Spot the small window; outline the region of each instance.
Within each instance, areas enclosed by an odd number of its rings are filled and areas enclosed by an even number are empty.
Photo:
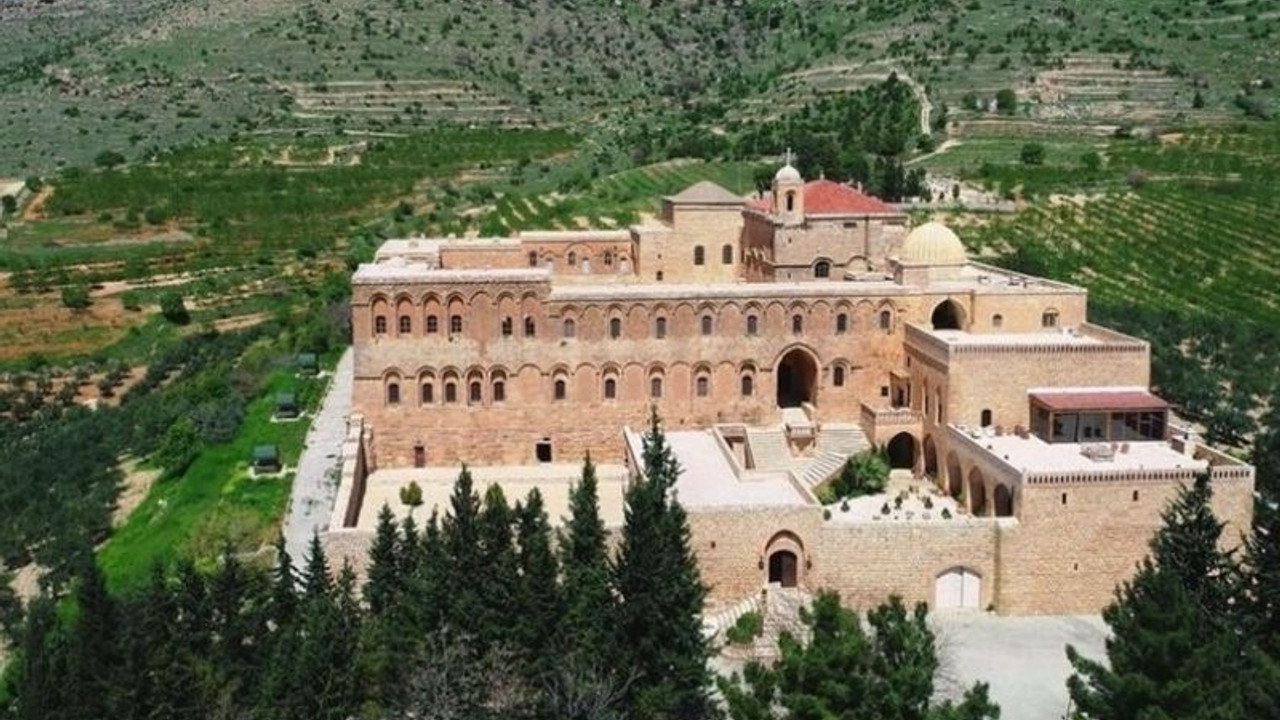
[[[503,337],[510,337],[513,333],[513,319],[510,317],[505,317],[502,322],[501,327],[501,333]]]
[[[659,377],[653,377],[650,381],[650,394],[651,398],[658,399],[662,398],[662,379]]]
[[[538,256],[535,250],[528,253],[528,265],[531,267],[538,267]]]
[[[660,270],[655,274],[656,281],[661,282],[664,280],[664,272]]]
[[[879,325],[881,330],[887,332],[891,331],[892,327],[892,313],[888,310],[882,310],[879,315]]]
[[[450,318],[450,333],[454,335],[461,334],[463,330],[463,323],[461,315],[452,315]]]
[[[733,263],[734,253],[733,246],[729,244],[725,244],[722,248],[722,264],[729,265]]]
[[[1067,505],[1068,503],[1068,497],[1066,492],[1061,493],[1061,504],[1063,505]]]
[[[428,382],[423,384],[421,387],[421,400],[422,404],[434,404],[434,387],[432,383]]]
[[[667,334],[667,322],[665,317],[658,317],[655,322],[655,336],[659,339],[664,339]]]
[[[696,247],[695,245],[693,259],[694,265],[699,266],[705,265],[705,248],[700,245]]]
[[[604,382],[603,390],[604,398],[607,400],[612,400],[616,399],[617,391],[617,381],[613,378],[607,378]]]
[[[614,318],[610,320],[609,329],[609,334],[612,339],[617,339],[621,337],[622,331],[622,321],[618,318]]]
[[[604,266],[609,267],[613,267],[613,253],[610,251],[605,251],[603,255],[603,262]]]
[[[576,337],[576,325],[574,319],[565,319],[563,322],[563,338],[570,339]]]
[[[709,394],[709,379],[705,376],[699,376],[696,381],[696,393],[698,397],[703,398],[707,397]]]
[[[1055,328],[1058,326],[1059,318],[1059,313],[1055,310],[1047,310],[1042,315],[1042,327],[1047,328]]]
[[[565,400],[567,392],[566,382],[562,379],[557,379],[554,383],[553,391],[555,400]]]
[[[980,423],[981,427],[991,427],[993,420],[992,411],[989,409],[982,409],[980,416]]]
[[[457,403],[457,385],[453,382],[446,382],[445,387],[445,404],[452,404]]]
[[[576,252],[570,251],[567,255],[566,261],[569,266],[575,266],[577,263],[577,259]]]
[[[834,387],[843,387],[845,383],[845,369],[842,365],[838,365],[833,368],[832,381]]]
[[[758,317],[754,315],[749,315],[746,320],[746,334],[749,336],[754,336],[758,335]]]
[[[397,405],[400,401],[400,389],[399,384],[392,382],[387,387],[387,404],[392,405]]]
[[[1134,502],[1138,502],[1139,500],[1139,491],[1137,490],[1133,490],[1132,493],[1132,501]]]
[[[992,323],[993,327],[997,328],[1001,328],[1003,324],[1003,318],[1002,314],[995,314],[992,318]]]
[[[472,381],[469,385],[469,404],[480,404],[482,401],[482,387],[480,381]]]
[[[375,334],[387,334],[387,318],[380,315],[375,318]]]
[[[752,397],[754,390],[754,383],[752,375],[743,375],[741,379],[741,395],[744,397]]]
[[[880,387],[880,397],[888,397],[890,390],[889,386],[885,385]]]
[[[848,332],[848,315],[844,313],[839,313],[836,318],[836,334],[843,334]]]
[[[817,262],[814,267],[814,278],[824,279],[829,278],[831,269],[831,264],[827,261],[823,260]]]
[[[792,316],[791,325],[793,334],[798,335],[803,334],[803,317],[798,314]]]
[[[439,318],[433,315],[426,318],[426,332],[429,334],[434,334],[438,332]]]
[[[712,334],[713,328],[713,318],[707,314],[701,317],[701,334],[704,336],[708,336]]]
[[[535,455],[538,462],[544,463],[548,463],[552,462],[553,453],[552,452],[552,443],[548,440],[544,440],[535,444]]]
[[[500,403],[505,402],[505,382],[501,380],[493,381],[492,394],[492,401],[495,403]]]
[[[398,319],[398,332],[403,335],[411,334],[411,318],[408,316],[400,316]]]
[[[527,338],[535,337],[536,333],[536,325],[534,320],[531,316],[524,319],[524,336]]]

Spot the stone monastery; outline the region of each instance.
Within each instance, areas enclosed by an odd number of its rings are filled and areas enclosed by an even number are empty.
[[[331,554],[362,565],[382,505],[406,515],[398,490],[414,480],[423,488],[425,511],[445,507],[461,463],[471,466],[478,487],[498,482],[513,502],[538,486],[554,523],[567,514],[567,496],[588,451],[599,467],[601,511],[608,526],[621,526],[624,485],[641,464],[641,437],[654,405],[683,471],[675,491],[688,513],[696,552],[714,609],[732,607],[770,587],[832,588],[857,605],[876,603],[892,593],[939,608],[977,608],[1012,614],[1097,612],[1134,569],[1175,490],[1201,472],[1211,475],[1217,511],[1235,538],[1251,518],[1254,470],[1170,425],[1170,407],[1149,391],[1149,345],[1087,321],[1085,289],[975,263],[952,231],[932,221],[911,229],[901,210],[835,181],[805,179],[789,164],[777,172],[770,193],[747,199],[706,181],[665,199],[655,220],[626,230],[525,232],[508,239],[391,240],[353,274],[354,400],[339,497],[326,537]],[[838,475],[846,457],[873,446],[886,449],[894,469],[887,493],[823,506],[816,490]]]

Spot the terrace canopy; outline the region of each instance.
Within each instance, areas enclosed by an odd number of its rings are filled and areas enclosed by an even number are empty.
[[[1146,440],[1164,440],[1167,436],[1169,403],[1145,390],[1121,390],[1099,389],[1032,392],[1030,396],[1033,432],[1047,442],[1054,443],[1139,441]]]

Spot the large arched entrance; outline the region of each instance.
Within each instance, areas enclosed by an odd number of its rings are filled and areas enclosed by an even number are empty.
[[[980,605],[981,591],[981,576],[974,570],[964,567],[954,567],[938,575],[935,581],[935,600],[934,609],[939,610],[978,609]]]
[[[931,322],[935,330],[951,329],[958,330],[963,329],[964,312],[953,300],[945,300],[934,309],[931,318]]]
[[[817,362],[811,354],[800,348],[793,348],[784,355],[777,366],[776,377],[778,408],[798,407],[807,402],[815,402],[818,371]]]
[[[957,454],[953,451],[948,454],[947,459],[947,492],[954,499],[959,500],[963,492],[964,480],[962,468]]]
[[[797,587],[798,582],[798,559],[795,553],[788,550],[778,550],[769,555],[768,580],[770,584],[778,583],[785,588]]]
[[[916,461],[916,440],[912,435],[906,432],[901,432],[894,436],[889,442],[886,448],[891,468],[898,469],[914,469]]]

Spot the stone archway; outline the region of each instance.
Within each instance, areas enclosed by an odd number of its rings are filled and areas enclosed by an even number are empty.
[[[775,375],[777,404],[779,408],[798,407],[807,402],[812,404],[816,399],[818,372],[818,364],[813,355],[804,348],[795,347],[785,353],[777,364]]]
[[[783,587],[797,587],[802,583],[806,560],[803,542],[796,534],[788,530],[781,530],[773,535],[765,545],[763,568],[766,572],[765,581],[769,584],[777,583]]]
[[[994,493],[994,506],[995,516],[1000,517],[1012,517],[1014,514],[1014,501],[1012,492],[1006,484],[1002,483],[996,486]]]
[[[964,482],[964,476],[962,467],[957,454],[953,451],[948,453],[946,466],[947,468],[947,482],[946,489],[948,494],[954,499],[959,500],[963,494]]]
[[[964,328],[965,315],[963,310],[955,301],[948,299],[937,305],[931,316],[931,322],[935,330],[951,329],[960,330]]]
[[[938,459],[936,445],[931,435],[926,435],[922,445],[922,450],[925,475],[936,481],[940,480]]]
[[[891,439],[885,449],[889,457],[890,467],[894,469],[915,469],[917,454],[917,445],[916,440],[910,433],[900,432]]]
[[[985,516],[987,512],[987,502],[985,477],[981,469],[975,467],[970,470],[968,482],[968,501],[971,514],[976,517]]]

